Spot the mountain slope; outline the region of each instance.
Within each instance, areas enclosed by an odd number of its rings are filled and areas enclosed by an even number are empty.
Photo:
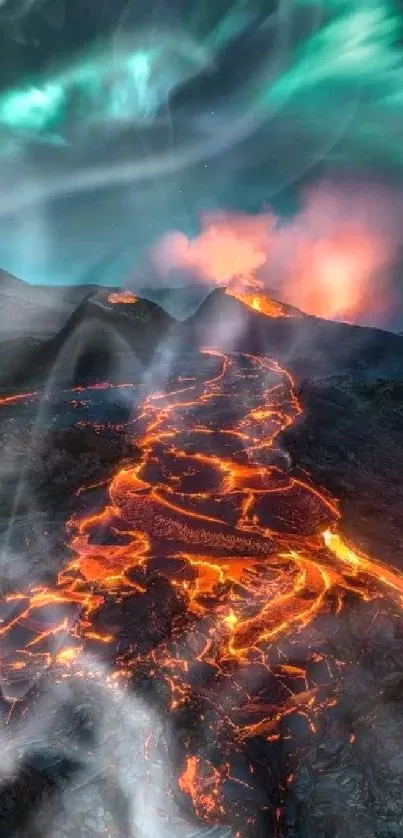
[[[137,364],[141,365],[152,356],[159,344],[173,328],[175,321],[158,306],[152,302],[140,299],[133,303],[112,304],[108,299],[108,290],[103,289],[85,297],[58,333],[35,348],[29,347],[26,352],[19,352],[17,358],[10,357],[10,364],[4,364],[0,376],[1,386],[16,386],[32,381],[45,382],[51,374],[55,381],[70,381],[77,383],[88,380],[98,380],[117,375],[121,378],[125,372],[132,374]]]
[[[63,300],[49,294],[43,289],[29,285],[4,271],[0,271],[0,330],[2,339],[11,339],[26,336],[28,332],[31,337],[43,338],[49,336],[57,331],[69,315],[71,309],[67,307]]]
[[[219,289],[212,291],[193,315],[183,322],[177,321],[151,300],[139,298],[136,303],[125,302],[111,303],[109,297],[111,289],[88,286],[59,289],[30,286],[4,273],[0,278],[0,302],[2,293],[10,299],[15,309],[24,309],[22,337],[11,341],[3,331],[1,386],[5,387],[45,378],[56,362],[58,376],[99,378],[113,373],[122,377],[130,365],[129,356],[137,358],[136,363],[146,363],[168,337],[176,340],[176,350],[209,346],[225,351],[239,351],[272,356],[299,378],[309,379],[343,373],[359,378],[403,378],[403,336],[375,329],[333,322],[307,315],[295,308],[267,299],[262,310],[282,311],[282,316],[270,316],[259,311],[259,300],[254,298],[247,303]],[[54,329],[55,319],[48,304],[49,298],[61,300],[57,313],[59,328],[40,342],[26,307],[34,306],[37,316]],[[81,299],[74,311],[72,301]]]
[[[268,316],[246,306],[239,300],[229,295],[223,289],[217,289],[204,301],[196,313],[183,324],[183,338],[185,342],[193,341],[197,346],[210,345],[219,349],[271,355],[298,376],[307,378],[330,375],[343,372],[365,377],[366,375],[399,378],[403,377],[403,337],[386,331],[330,321],[304,314],[284,305],[287,316]]]

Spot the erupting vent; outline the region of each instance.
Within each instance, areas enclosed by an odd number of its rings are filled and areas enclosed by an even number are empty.
[[[115,304],[132,304],[137,303],[138,299],[132,292],[128,291],[119,291],[115,292],[108,293],[108,302]]]
[[[285,317],[298,316],[297,312],[292,314],[279,302],[274,300],[262,293],[245,293],[229,288],[226,291],[227,294],[237,299],[246,306],[267,316],[276,318]]]

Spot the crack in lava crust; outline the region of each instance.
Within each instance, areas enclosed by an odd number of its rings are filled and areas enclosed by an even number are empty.
[[[346,595],[365,600],[382,596],[402,607],[403,577],[349,547],[337,533],[338,505],[324,492],[286,470],[278,443],[279,434],[302,414],[291,375],[274,361],[251,355],[228,355],[205,349],[200,369],[192,380],[179,377],[172,391],[148,396],[136,424],[140,461],[117,472],[109,485],[107,504],[98,512],[67,523],[73,559],[59,575],[55,589],[38,588],[27,593],[15,593],[6,599],[1,637],[3,652],[3,681],[51,662],[74,672],[74,661],[83,647],[111,649],[117,675],[125,677],[141,672],[161,679],[168,688],[168,708],[173,715],[192,703],[217,757],[200,753],[189,734],[179,781],[180,790],[191,797],[195,813],[211,822],[225,821],[231,812],[222,789],[232,777],[228,754],[254,735],[276,740],[283,719],[297,711],[313,731],[322,708],[337,700],[319,684],[310,684],[305,663],[287,663],[292,648],[304,637],[306,661],[322,658],[309,644],[309,632],[319,614],[342,611]],[[173,618],[168,639],[160,639],[145,653],[132,636],[123,651],[118,629],[102,620],[106,604],[143,599],[155,570],[164,574],[183,608]],[[259,672],[269,673],[279,687],[271,702],[259,697]],[[209,681],[195,682],[195,670],[209,670]]]

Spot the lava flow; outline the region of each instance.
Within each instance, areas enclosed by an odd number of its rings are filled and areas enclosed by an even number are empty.
[[[296,313],[287,311],[286,307],[279,302],[262,293],[260,288],[254,293],[246,293],[239,291],[234,288],[227,287],[226,292],[228,295],[233,296],[248,307],[265,315],[271,317],[285,317],[298,316]]]
[[[403,577],[349,547],[337,532],[339,513],[336,501],[292,470],[281,446],[281,434],[302,414],[293,379],[275,360],[244,354],[225,355],[215,350],[204,350],[192,378],[178,374],[171,391],[149,394],[136,421],[136,445],[141,454],[134,464],[118,470],[109,484],[107,501],[99,511],[69,521],[67,529],[72,558],[53,586],[9,595],[1,606],[2,680],[12,697],[12,684],[52,662],[68,671],[80,649],[107,650],[118,672],[135,680],[145,675],[164,683],[172,721],[183,709],[194,713],[204,737],[186,735],[179,787],[191,800],[196,814],[212,823],[231,819],[231,803],[224,792],[230,782],[248,786],[254,779],[235,776],[230,756],[256,735],[270,742],[279,737],[285,719],[298,714],[313,732],[324,706],[337,699],[323,691],[323,682],[312,680],[311,666],[325,657],[309,638],[319,615],[341,613],[346,601],[382,598],[403,605]],[[158,629],[158,602],[163,612],[165,629]],[[161,577],[165,581],[160,600],[154,596]],[[167,617],[168,599],[172,607]]]

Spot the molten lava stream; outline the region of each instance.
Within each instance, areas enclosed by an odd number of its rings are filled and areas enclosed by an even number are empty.
[[[8,597],[0,609],[3,680],[23,677],[25,671],[55,661],[60,666],[71,669],[77,650],[85,646],[109,651],[109,658],[132,675],[145,672],[165,683],[172,719],[185,708],[205,733],[203,747],[188,734],[179,786],[191,798],[195,812],[210,822],[231,820],[234,806],[225,795],[229,783],[253,784],[253,777],[232,776],[231,753],[242,751],[244,741],[258,735],[269,741],[278,736],[286,719],[298,713],[312,731],[327,700],[321,683],[312,682],[308,664],[292,661],[293,650],[305,645],[307,661],[320,657],[308,640],[318,614],[342,610],[345,596],[366,600],[381,594],[402,605],[403,577],[351,549],[337,533],[338,507],[330,496],[278,466],[277,437],[302,413],[291,375],[273,360],[247,355],[224,355],[211,350],[205,352],[195,377],[179,376],[173,391],[148,396],[137,424],[141,459],[135,466],[119,469],[109,484],[107,504],[97,512],[69,522],[67,530],[73,558],[59,575],[55,589],[41,589]],[[126,615],[143,614],[139,631],[144,631],[152,613],[154,639],[147,654],[135,632],[124,642]],[[160,600],[155,600],[155,570],[169,580]],[[166,631],[154,633],[158,607],[164,612]],[[166,601],[175,605],[167,623]]]

